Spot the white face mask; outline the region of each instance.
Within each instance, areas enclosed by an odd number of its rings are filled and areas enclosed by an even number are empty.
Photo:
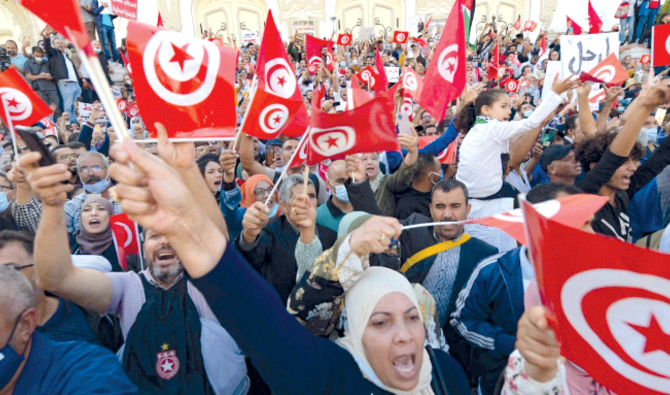
[[[645,129],[641,129],[641,131],[639,135],[638,136],[637,140],[643,147],[644,148],[646,147],[649,141],[649,137],[646,130]]]
[[[656,127],[652,127],[650,128],[642,128],[641,130],[641,134],[643,133],[647,135],[648,138],[648,142],[656,143],[657,142],[658,132],[658,128]]]

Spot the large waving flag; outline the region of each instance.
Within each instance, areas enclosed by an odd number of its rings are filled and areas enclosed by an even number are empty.
[[[362,105],[351,110],[340,113],[331,114],[318,110],[313,105],[310,123],[310,130],[307,136],[309,140],[307,147],[307,164],[311,165],[332,157],[364,152],[381,151],[395,151],[398,147],[395,123],[393,118],[394,104],[393,97],[388,92],[377,96]]]
[[[460,95],[465,87],[466,81],[466,70],[465,37],[463,15],[459,7],[456,3],[450,13],[443,32],[437,45],[431,61],[425,73],[424,85],[420,95],[416,100],[419,105],[440,121],[444,119],[450,103]]]
[[[583,72],[580,76],[581,81],[590,81],[608,84],[609,85],[620,85],[629,78],[628,74],[619,61],[615,53],[612,53],[601,62],[588,72]]]
[[[305,41],[307,60],[308,58],[308,69],[311,74],[315,74],[318,68],[324,61],[324,56],[322,53],[322,48],[327,48],[326,59],[326,67],[329,71],[333,71],[333,42],[316,38],[310,35],[306,35]]]
[[[31,126],[49,115],[53,112],[50,108],[34,91],[17,71],[13,69],[8,69],[7,71],[0,73],[0,116],[6,125],[15,126]]]
[[[292,137],[297,137],[303,134],[308,124],[308,117],[294,71],[290,63],[272,15],[271,10],[268,15],[257,63],[256,72],[258,76],[258,85],[248,109],[241,129],[247,134],[262,139],[271,139],[283,134]]]
[[[133,79],[137,101],[142,112],[143,120],[152,136],[156,137],[155,122],[162,122],[168,131],[170,138],[192,139],[197,138],[231,138],[235,136],[237,116],[233,99],[235,92],[235,75],[238,51],[187,35],[135,22],[129,20],[128,31],[128,54],[133,67]]]
[[[603,22],[597,14],[595,10],[592,5],[591,0],[589,0],[588,5],[589,27],[590,27],[589,34],[598,34],[603,26]]]
[[[378,75],[378,83],[376,88],[376,92],[381,93],[387,91],[389,83],[383,64],[380,53],[378,48],[376,48],[375,67],[376,71]]]
[[[523,203],[529,246],[543,303],[550,311],[549,322],[555,332],[561,348],[561,355],[584,370],[601,385],[618,394],[668,394],[670,390],[670,256],[599,235],[583,232],[542,216],[527,203]]]
[[[33,13],[56,31],[61,34],[74,44],[78,48],[84,50],[89,55],[94,55],[88,35],[84,27],[83,21],[80,10],[79,2],[75,0],[51,0],[47,1],[41,0],[17,0],[19,4]]]

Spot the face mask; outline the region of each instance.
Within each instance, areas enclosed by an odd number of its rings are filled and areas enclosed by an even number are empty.
[[[270,211],[268,215],[269,217],[270,218],[271,218],[275,217],[278,211],[279,205],[278,203],[275,203]]]
[[[432,177],[431,176],[430,180],[433,185],[435,185],[440,181],[443,179],[444,175],[442,169],[440,173],[435,172],[431,172],[430,175],[436,175],[440,177],[438,181],[434,181]]]
[[[649,141],[649,137],[645,129],[644,130],[643,128],[638,136],[637,141],[643,146],[643,150],[647,145]]]
[[[359,60],[356,59],[352,60],[352,65],[358,65],[358,61]]]
[[[126,82],[125,80],[125,84],[128,86],[132,86],[132,82],[131,80],[127,80]]]
[[[42,63],[44,60],[44,58],[42,57],[34,57],[35,62],[38,63]]]
[[[83,188],[87,193],[100,194],[106,190],[109,186],[110,181],[108,177],[105,179],[97,182],[93,184],[83,184],[82,186]]]
[[[335,197],[340,201],[344,203],[349,203],[350,201],[346,188],[344,185],[339,185],[335,187]]]
[[[99,54],[100,53],[102,52],[102,49],[98,48],[95,48],[94,51]]]
[[[434,47],[434,42],[430,42],[429,45],[431,48]]]
[[[648,142],[656,143],[658,135],[658,128],[642,128],[641,130],[641,134],[643,133],[647,135],[648,139]]]
[[[339,66],[342,67],[346,67],[346,62],[340,62]]]
[[[524,112],[523,115],[526,118],[528,118],[533,114],[534,110],[528,110]]]
[[[9,206],[10,203],[7,197],[7,196],[6,192],[0,192],[0,212],[4,212]]]
[[[12,57],[15,56],[16,56],[16,52],[14,51],[7,51],[7,54]]]
[[[620,107],[617,107],[617,111],[620,113],[624,113],[626,109],[626,108],[622,106],[618,106]]]
[[[25,358],[24,356],[17,354],[9,344],[10,343],[21,316],[24,313],[22,312],[17,319],[11,332],[7,343],[0,351],[0,388],[4,388],[12,378]]]

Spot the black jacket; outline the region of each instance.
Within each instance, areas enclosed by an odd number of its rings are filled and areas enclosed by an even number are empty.
[[[69,56],[52,47],[51,40],[49,37],[44,40],[45,47],[45,51],[48,57],[48,63],[51,74],[54,78],[53,82],[57,82],[61,80],[68,80],[68,72],[65,59],[66,55],[69,60]],[[77,79],[79,82],[79,76],[75,67],[75,74],[77,75]]]

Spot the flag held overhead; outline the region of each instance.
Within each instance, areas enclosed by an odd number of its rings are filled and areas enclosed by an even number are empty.
[[[49,115],[53,112],[49,106],[40,98],[17,71],[13,69],[8,69],[7,71],[0,73],[0,116],[7,125],[28,127],[38,122]]]

